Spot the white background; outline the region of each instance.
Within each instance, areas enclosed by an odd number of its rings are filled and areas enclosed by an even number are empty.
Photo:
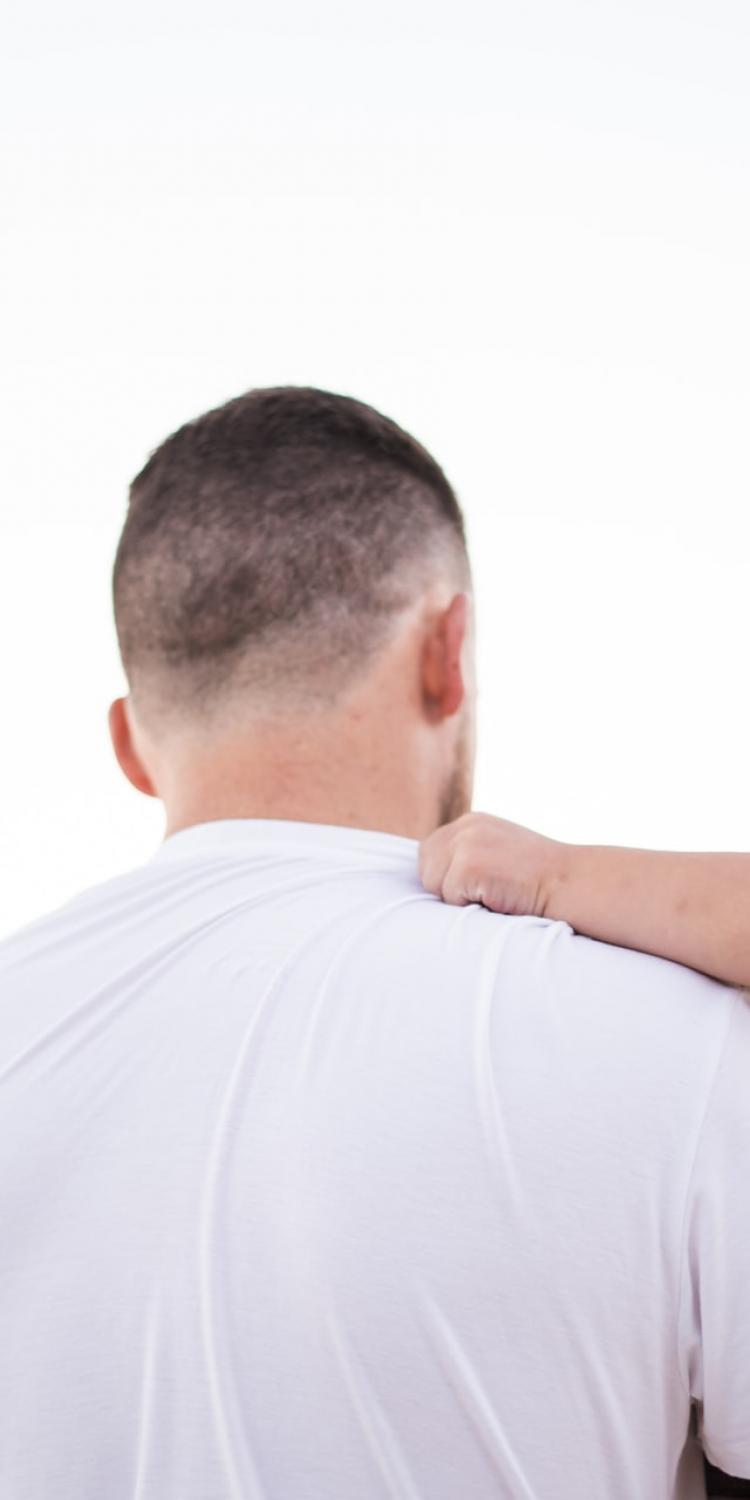
[[[111,615],[110,572],[130,479],[155,445],[181,422],[256,384],[309,383],[368,399],[430,446],[456,487],[465,511],[477,585],[480,741],[474,806],[570,840],[678,848],[750,849],[746,675],[750,371],[750,7],[745,0],[501,0],[278,3],[268,6],[133,2],[119,11],[88,0],[39,0],[7,27],[3,71],[2,475],[0,582],[2,673],[0,931],[9,931],[83,888],[148,858],[163,837],[164,811],[125,782],[109,745],[108,702],[125,690]]]

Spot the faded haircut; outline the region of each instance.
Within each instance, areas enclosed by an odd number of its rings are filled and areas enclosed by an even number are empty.
[[[115,555],[112,583],[115,624],[120,652],[135,710],[149,730],[220,725],[241,703],[246,714],[332,709],[365,673],[394,633],[400,616],[437,577],[448,577],[459,590],[472,588],[463,517],[452,487],[431,455],[396,423],[358,400],[309,387],[254,389],[183,425],[156,449],[130,486],[128,510]]]

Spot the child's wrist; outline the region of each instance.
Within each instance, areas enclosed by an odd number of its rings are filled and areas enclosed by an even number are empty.
[[[543,882],[544,898],[544,915],[552,920],[569,921],[571,912],[571,899],[576,880],[580,878],[582,860],[584,853],[584,846],[555,841],[553,853]]]

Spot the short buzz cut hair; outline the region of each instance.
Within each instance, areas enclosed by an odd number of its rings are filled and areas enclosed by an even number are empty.
[[[397,424],[361,401],[317,389],[295,386],[254,389],[181,426],[155,450],[130,486],[128,509],[114,559],[112,586],[117,641],[134,706],[143,723],[154,730],[219,724],[241,704],[248,714],[333,708],[358,681],[394,633],[400,616],[437,577],[447,577],[459,590],[472,590],[463,515],[451,485],[432,456]]]

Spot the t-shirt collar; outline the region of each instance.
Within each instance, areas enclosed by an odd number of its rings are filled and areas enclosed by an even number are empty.
[[[176,831],[165,838],[151,858],[161,860],[183,857],[237,853],[265,853],[278,849],[309,854],[326,853],[341,857],[363,855],[414,865],[418,847],[418,840],[383,831],[297,821],[248,818],[233,818],[200,822]]]

